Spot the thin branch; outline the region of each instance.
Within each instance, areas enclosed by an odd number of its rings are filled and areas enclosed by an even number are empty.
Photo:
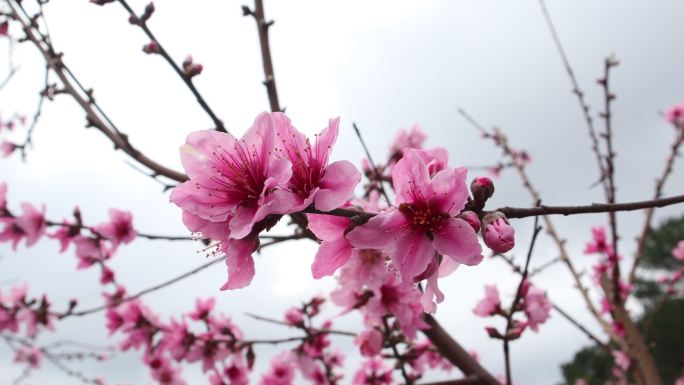
[[[148,37],[152,41],[156,44],[159,50],[159,54],[165,59],[183,81],[195,97],[198,103],[201,107],[209,116],[213,122],[217,131],[228,132],[224,126],[223,123],[209,106],[192,82],[191,77],[187,76],[174,60],[173,60],[165,49],[146,24],[146,21],[138,19],[140,23],[136,23],[144,32]],[[137,18],[137,16],[133,10],[125,0],[117,0],[124,7],[131,17]]]
[[[135,294],[122,299],[117,302],[117,305],[131,301],[150,293],[174,284],[200,272],[204,271],[211,266],[225,260],[226,256],[222,256],[222,257],[215,259],[176,277],[166,281],[143,290]],[[79,317],[99,312],[105,310],[111,306],[102,305],[85,310],[72,312],[67,314],[69,316],[75,316]]]
[[[604,91],[604,112],[600,114],[604,118],[606,130],[603,136],[605,140],[607,149],[606,161],[607,181],[607,203],[614,204],[616,200],[615,171],[614,160],[616,155],[613,146],[612,117],[611,105],[616,96],[610,91],[610,70],[619,64],[613,57],[607,57],[604,63],[604,77],[598,80]],[[618,250],[619,238],[617,226],[617,217],[615,211],[608,212],[613,249],[611,258],[613,259],[612,279],[613,289],[613,302],[617,304],[621,302],[622,300],[619,288],[620,284],[620,266],[618,258]]]
[[[45,38],[34,26],[29,17],[22,17],[18,11],[25,12],[15,0],[7,0],[14,18],[22,24],[27,40],[34,44],[43,56],[47,64],[58,77],[64,88],[64,93],[68,94],[79,104],[86,114],[88,125],[95,127],[112,141],[116,149],[120,149],[144,166],[175,181],[182,182],[187,180],[187,176],[182,173],[168,168],[152,160],[132,146],[126,135],[120,133],[116,127],[106,123],[111,121],[103,116],[101,108],[92,99],[92,93],[85,89],[61,59],[61,55],[56,53],[51,44],[47,43]]]
[[[475,376],[479,378],[481,384],[490,385],[500,385],[500,382],[495,378],[484,368],[444,330],[434,317],[428,314],[424,314],[423,319],[430,327],[427,329],[421,330],[432,343],[437,348],[444,358],[449,361],[462,371],[467,376]]]
[[[556,304],[549,299],[549,301],[554,309],[565,319],[576,327],[605,351],[610,352],[611,348],[604,342],[595,335],[588,330],[585,326],[580,323],[566,311]],[[503,254],[496,254],[504,260],[513,270],[515,272],[522,275],[522,269],[510,259]]]
[[[565,51],[544,0],[539,0],[539,4],[555,45],[560,56],[573,88],[572,91],[577,97],[583,116],[587,126],[592,148],[600,173],[599,182],[605,182],[606,172],[603,161],[603,157],[600,151],[598,138],[592,117],[590,113],[590,108],[584,97],[584,93],[581,89]],[[605,190],[607,185],[603,183]]]
[[[512,385],[512,376],[510,364],[510,359],[509,344],[510,340],[509,333],[512,329],[513,323],[513,316],[517,309],[519,304],[522,299],[522,291],[527,279],[532,254],[538,235],[542,229],[538,224],[539,217],[535,217],[534,224],[534,230],[521,277],[514,299],[506,318],[506,331],[503,340],[503,345],[507,385]]]
[[[680,148],[684,142],[684,125],[680,125],[679,127],[675,127],[677,130],[675,141],[672,143],[670,153],[666,160],[664,169],[660,177],[656,180],[655,189],[653,197],[658,200],[662,195],[663,189],[665,184],[672,172],[675,160],[679,153]],[[641,232],[637,240],[637,245],[628,278],[628,283],[633,283],[636,277],[636,269],[642,257],[648,236],[651,229],[651,224],[655,210],[655,208],[648,208],[645,213],[645,217]]]
[[[378,186],[382,194],[388,205],[391,205],[391,202],[387,193],[384,187],[384,184],[382,179],[382,175],[378,175],[378,169],[366,144],[361,134],[359,129],[356,124],[357,123],[352,123],[352,125],[356,135],[362,146],[375,176],[378,181]]]
[[[267,22],[266,19],[262,0],[255,0],[255,5],[254,10],[250,10],[246,5],[242,7],[244,16],[250,15],[255,19],[257,26],[265,79],[263,83],[266,88],[271,111],[276,112],[282,111],[279,102],[275,78],[269,42],[269,28],[275,23],[272,20]]]

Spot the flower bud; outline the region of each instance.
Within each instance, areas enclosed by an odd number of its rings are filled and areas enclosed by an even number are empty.
[[[514,236],[514,229],[510,225],[504,214],[500,212],[487,213],[483,219],[482,235],[485,243],[489,248],[498,253],[504,253],[512,249],[515,243]]]
[[[141,16],[141,20],[142,22],[146,22],[152,15],[155,10],[154,4],[151,1],[145,8],[144,12]]]
[[[481,227],[481,223],[479,218],[478,218],[477,214],[472,211],[463,211],[462,213],[458,215],[458,218],[460,218],[464,220],[473,228],[475,232],[479,232]]]
[[[476,177],[471,183],[471,190],[474,200],[484,206],[484,202],[492,196],[494,192],[494,187],[493,183],[491,179],[487,177]]]
[[[19,146],[13,143],[5,141],[3,141],[0,145],[0,155],[4,158],[6,158],[10,156]]]
[[[114,2],[116,0],[90,0],[90,2],[96,5],[102,6],[108,3]]]
[[[155,41],[152,41],[147,44],[143,46],[143,51],[148,54],[153,54],[160,53],[160,49],[158,45]]]
[[[488,334],[490,338],[501,339],[503,339],[503,337],[495,328],[491,326],[487,326],[486,328],[485,326],[485,330]]]
[[[7,21],[3,21],[5,22],[0,23],[0,36],[8,36],[9,30],[9,24]]]

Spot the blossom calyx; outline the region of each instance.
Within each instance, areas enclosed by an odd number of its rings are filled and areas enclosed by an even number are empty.
[[[504,253],[512,249],[515,245],[514,234],[514,230],[503,213],[497,211],[489,213],[482,218],[482,235],[485,243],[489,248],[498,253]]]

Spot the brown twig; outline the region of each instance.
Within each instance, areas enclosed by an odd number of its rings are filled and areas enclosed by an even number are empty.
[[[538,235],[542,229],[538,224],[539,217],[535,217],[534,228],[531,241],[524,266],[514,299],[506,316],[506,326],[505,333],[503,337],[503,346],[506,376],[506,385],[513,385],[510,363],[510,357],[509,346],[510,338],[509,334],[513,327],[513,317],[518,308],[523,296],[523,288],[527,279],[532,254]]]
[[[98,129],[114,143],[115,149],[120,149],[141,164],[158,174],[179,182],[187,181],[187,176],[177,171],[173,170],[154,161],[135,148],[129,141],[126,135],[121,133],[102,112],[102,111],[92,98],[92,91],[86,90],[63,62],[60,54],[57,54],[52,46],[36,28],[19,4],[14,0],[7,0],[15,19],[22,24],[26,37],[41,53],[50,69],[55,73],[64,87],[63,92],[68,94],[79,104],[86,114],[88,125]],[[24,17],[19,13],[24,12]]]
[[[426,336],[439,351],[444,358],[448,360],[462,371],[467,376],[474,376],[480,379],[480,384],[489,385],[500,385],[500,382],[497,380],[484,368],[444,330],[434,317],[428,314],[424,314],[423,319],[430,327],[422,331]]]
[[[613,57],[607,57],[604,63],[604,77],[598,80],[604,91],[604,106],[605,110],[600,114],[604,118],[606,131],[603,136],[605,140],[607,149],[607,154],[605,158],[607,175],[607,203],[614,204],[616,200],[615,172],[614,159],[616,155],[613,146],[612,117],[612,112],[611,108],[615,95],[611,92],[610,85],[610,70],[619,64]],[[613,267],[612,271],[613,303],[620,303],[622,299],[619,288],[620,284],[620,266],[618,258],[618,250],[619,238],[617,226],[617,217],[615,211],[608,212],[612,243],[612,251]]]
[[[600,151],[599,142],[598,138],[592,117],[590,113],[590,108],[584,97],[584,93],[581,89],[565,51],[544,0],[539,0],[541,9],[555,45],[560,56],[573,88],[572,93],[576,95],[587,127],[592,146],[592,150],[595,156],[600,175],[599,182],[604,182],[606,177],[606,171],[603,161],[603,157]],[[604,191],[607,184],[603,183]]]
[[[272,112],[282,111],[279,102],[269,42],[269,28],[275,23],[272,20],[267,22],[266,19],[262,0],[255,0],[255,5],[252,11],[246,6],[242,7],[244,16],[250,15],[255,19],[257,26],[262,58],[263,67],[265,78],[263,83],[266,88],[269,100],[270,108]]]
[[[145,20],[138,19],[139,23],[136,23],[144,32],[150,40],[156,44],[158,48],[158,54],[162,56],[174,70],[192,93],[201,107],[209,116],[213,122],[217,131],[226,132],[227,131],[223,123],[209,106],[192,82],[191,77],[187,76],[174,60],[170,56],[166,50],[148,27]],[[117,0],[126,10],[129,14],[129,16],[137,18],[137,15],[125,0]]]
[[[549,303],[552,305],[553,309],[557,311],[561,316],[576,327],[605,351],[609,352],[612,350],[608,345],[608,344],[599,339],[597,336],[592,333],[583,325],[573,317],[566,311],[549,299]],[[513,270],[515,272],[522,275],[522,269],[513,261],[504,254],[494,254],[505,261]]]
[[[677,132],[675,140],[672,144],[670,152],[666,160],[664,169],[659,179],[657,179],[655,184],[654,199],[661,198],[664,186],[668,178],[672,173],[675,160],[679,153],[680,148],[684,142],[684,124],[676,128]],[[633,283],[636,277],[636,269],[642,256],[650,230],[655,208],[648,208],[645,212],[645,217],[639,237],[637,239],[637,245],[628,278],[628,283]]]

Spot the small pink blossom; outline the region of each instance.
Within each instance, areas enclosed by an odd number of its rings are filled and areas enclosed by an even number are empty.
[[[584,251],[585,254],[602,253],[608,254],[612,254],[612,246],[608,243],[604,227],[593,227],[592,230],[592,241],[587,244]]]
[[[496,285],[484,285],[485,294],[485,298],[479,301],[475,308],[473,309],[473,313],[481,317],[486,317],[491,316],[495,314],[501,310],[501,302],[499,293],[498,289]]]
[[[128,244],[136,238],[137,233],[133,227],[132,220],[132,214],[127,211],[123,211],[116,209],[110,209],[109,212],[110,221],[98,225],[94,228],[99,234],[111,241],[115,248],[121,243]]]
[[[39,348],[35,347],[30,347],[22,346],[17,352],[14,359],[14,362],[21,363],[27,363],[31,368],[35,369],[39,368],[42,361],[43,353]]]
[[[369,328],[358,334],[354,340],[354,342],[359,348],[362,356],[368,357],[372,357],[377,355],[381,352],[383,344],[384,339],[382,333],[374,328]]]
[[[527,320],[527,324],[533,331],[538,332],[538,325],[542,324],[550,317],[550,313],[552,306],[548,300],[544,291],[534,286],[531,286],[526,290],[524,300],[524,309]]]
[[[665,113],[665,118],[668,122],[677,126],[684,126],[684,102],[675,105],[669,108]]]
[[[203,300],[199,298],[196,299],[196,303],[194,311],[188,314],[191,319],[196,320],[204,320],[208,318],[215,304],[215,297],[210,297],[209,299]]]
[[[427,138],[426,134],[421,129],[419,125],[415,124],[410,130],[402,129],[397,132],[393,141],[390,145],[390,157],[400,157],[405,149],[420,149]]]
[[[482,232],[484,241],[487,246],[495,252],[500,253],[504,253],[509,251],[515,246],[515,235],[514,228],[509,223],[506,217],[502,214],[498,212],[494,212],[486,215],[483,219],[483,223]]]
[[[45,232],[46,224],[44,215],[45,207],[43,206],[41,211],[39,211],[29,203],[22,203],[22,208],[23,214],[15,219],[5,220],[5,227],[0,233],[0,242],[5,241],[11,241],[15,251],[21,239],[26,239],[26,246],[31,247],[42,237]]]
[[[374,357],[364,361],[362,365],[354,375],[352,382],[353,385],[390,385],[393,383],[392,374],[392,368],[386,366],[383,360],[377,357]]]
[[[2,217],[6,210],[7,202],[7,184],[6,182],[2,182],[1,184],[0,182],[0,217]]]
[[[288,352],[276,356],[271,359],[269,368],[262,377],[260,385],[292,385],[295,377],[295,369],[292,354]]]
[[[285,315],[285,319],[288,324],[297,327],[304,325],[304,313],[300,309],[295,307],[292,307],[286,311]]]
[[[46,235],[50,238],[55,239],[60,242],[60,253],[65,252],[69,245],[80,233],[80,228],[76,225],[71,224],[65,220],[53,233],[49,233]]]
[[[672,254],[676,259],[684,262],[684,240],[680,240],[675,248],[675,249],[672,250]]]
[[[623,372],[628,370],[630,366],[631,361],[629,357],[629,355],[622,351],[614,350],[613,349],[612,353],[614,360],[615,365],[619,367]]]
[[[7,21],[3,21],[5,22],[0,23],[0,36],[8,36],[9,24]]]
[[[4,158],[6,158],[10,156],[19,146],[13,143],[7,141],[3,141],[0,145],[0,155]]]

